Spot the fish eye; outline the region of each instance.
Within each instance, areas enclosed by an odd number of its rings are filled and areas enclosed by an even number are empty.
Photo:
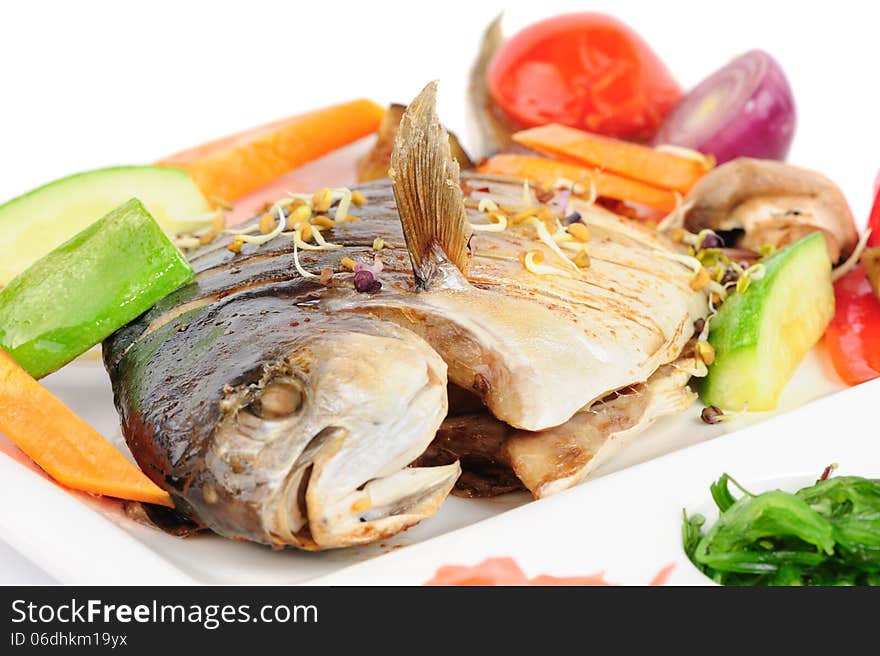
[[[288,417],[299,411],[303,405],[304,397],[302,383],[294,378],[285,377],[274,379],[264,387],[259,396],[251,406],[252,412],[261,418],[270,420]]]

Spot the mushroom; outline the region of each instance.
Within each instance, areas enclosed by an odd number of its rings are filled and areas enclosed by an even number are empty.
[[[684,207],[684,226],[695,233],[705,229],[724,232],[743,231],[736,246],[756,250],[767,243],[778,248],[794,242],[815,231],[824,232],[831,262],[835,263],[851,254],[859,240],[852,213],[842,192],[833,182],[820,173],[776,161],[745,158],[739,158],[710,171],[688,193]]]

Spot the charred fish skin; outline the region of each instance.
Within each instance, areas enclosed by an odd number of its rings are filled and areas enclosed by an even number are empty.
[[[317,550],[359,544],[395,534],[434,512],[459,476],[458,464],[428,469],[405,469],[427,446],[446,413],[446,366],[429,346],[409,332],[369,317],[351,316],[340,322],[313,306],[314,283],[300,278],[245,289],[172,317],[164,325],[152,312],[105,342],[105,363],[113,381],[114,397],[128,445],[142,469],[171,492],[179,509],[217,533],[231,538]],[[181,293],[179,299],[212,298],[210,283],[203,289]]]

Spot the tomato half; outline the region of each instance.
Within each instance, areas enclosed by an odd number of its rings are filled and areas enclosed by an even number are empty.
[[[504,43],[491,62],[487,74],[487,84],[491,98],[509,118],[525,127],[530,127],[555,122],[611,136],[644,140],[651,137],[664,117],[681,98],[682,91],[664,64],[637,33],[617,19],[603,14],[587,12],[557,16],[529,26]]]

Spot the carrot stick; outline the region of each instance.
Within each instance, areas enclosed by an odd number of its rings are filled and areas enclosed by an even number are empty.
[[[133,465],[113,446],[21,368],[5,353],[0,350],[0,429],[23,451],[54,479],[67,487],[91,493],[173,507],[170,496]]]
[[[288,172],[339,148],[375,132],[379,126],[385,110],[370,100],[360,99],[278,121],[213,141],[173,155],[160,161],[159,165],[184,168],[189,171],[205,196],[234,201],[259,188]]]
[[[710,158],[700,160],[624,141],[601,136],[556,124],[551,124],[522,131],[512,135],[515,141],[535,150],[574,164],[597,167],[654,186],[686,193],[713,165]]]
[[[545,186],[552,186],[560,179],[566,179],[580,184],[589,189],[591,183],[595,185],[596,193],[600,196],[639,204],[668,213],[676,207],[678,201],[674,192],[665,189],[661,189],[611,173],[546,158],[506,154],[492,157],[478,168],[478,172],[526,179]]]

